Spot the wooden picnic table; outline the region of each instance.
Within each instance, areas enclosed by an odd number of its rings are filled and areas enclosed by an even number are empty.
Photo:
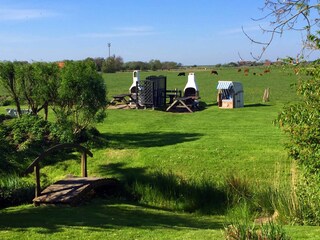
[[[191,96],[187,97],[179,97],[175,98],[175,99],[172,103],[166,110],[167,111],[174,108],[184,108],[188,110],[189,112],[193,113],[193,110],[191,108],[193,107],[195,98]]]
[[[128,93],[124,94],[114,95],[112,100],[111,100],[110,104],[122,104],[120,103],[128,105],[132,100],[131,95],[130,93]]]
[[[180,97],[181,97],[181,90],[180,90],[174,89],[176,90],[166,90],[166,97],[170,98],[169,99],[169,104],[172,104],[175,98]]]

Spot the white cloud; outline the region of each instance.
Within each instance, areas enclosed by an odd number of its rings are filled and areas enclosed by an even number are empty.
[[[42,18],[51,17],[57,15],[57,14],[47,10],[41,9],[15,9],[3,8],[5,9],[0,9],[0,21],[16,21],[23,20],[38,19]]]
[[[139,26],[137,27],[126,27],[116,28],[110,31],[111,32],[97,33],[91,33],[81,34],[80,37],[97,38],[119,37],[132,36],[141,36],[154,35],[158,34],[152,27],[144,26]]]

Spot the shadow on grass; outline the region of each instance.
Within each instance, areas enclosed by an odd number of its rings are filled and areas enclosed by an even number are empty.
[[[77,230],[87,228],[91,232],[102,232],[110,230],[119,229],[123,230],[127,227],[133,228],[154,229],[165,228],[163,229],[185,230],[186,228],[195,229],[221,229],[223,226],[221,217],[217,219],[209,218],[201,218],[187,214],[179,214],[166,211],[159,211],[154,209],[126,203],[114,203],[108,200],[96,199],[93,204],[76,207],[53,207],[49,206],[36,208],[30,207],[17,210],[2,210],[0,216],[0,230],[4,229],[7,231],[29,231],[29,228],[33,228],[30,231],[42,234],[47,234],[59,232],[68,232],[72,234],[72,230]]]
[[[270,107],[271,105],[259,103],[255,103],[257,104],[246,104],[243,106],[247,108],[248,107]]]
[[[187,142],[198,140],[203,135],[196,133],[185,133],[171,132],[167,133],[159,132],[150,132],[148,133],[135,133],[113,134],[105,133],[95,137],[93,143],[93,147],[100,148],[127,149],[133,149],[143,147],[158,147],[177,144]],[[66,160],[72,160],[79,161],[80,157],[79,153],[73,150],[69,149],[63,149],[52,153],[48,156],[44,158],[41,162],[42,166],[52,166],[58,162],[62,163]],[[27,166],[37,157],[35,157],[25,166]]]
[[[169,210],[189,212],[198,212],[204,214],[222,214],[226,212],[227,199],[226,192],[222,189],[216,186],[214,182],[208,179],[201,179],[197,180],[191,179],[187,179],[170,171],[166,172],[160,171],[148,172],[146,168],[138,168],[126,167],[124,163],[113,163],[100,166],[100,174],[105,176],[109,175],[117,176],[126,186],[126,188],[122,195],[131,200],[151,206],[161,206],[162,209]]]
[[[116,149],[131,149],[143,147],[158,147],[178,144],[179,143],[194,141],[199,139],[203,135],[196,133],[185,133],[171,132],[167,133],[159,132],[151,132],[147,133],[135,133],[113,134],[105,133],[100,135],[95,147],[102,148],[106,147]]]

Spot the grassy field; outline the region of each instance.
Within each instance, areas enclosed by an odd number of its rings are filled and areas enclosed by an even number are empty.
[[[204,178],[218,186],[223,185],[227,176],[232,174],[248,180],[252,186],[262,189],[283,184],[290,181],[290,170],[291,164],[284,148],[285,137],[272,123],[284,104],[298,100],[291,85],[297,80],[291,69],[272,68],[270,73],[260,76],[264,68],[250,68],[250,74],[246,76],[235,68],[227,68],[217,69],[219,76],[211,75],[209,70],[199,70],[195,72],[200,93],[203,110],[192,113],[174,113],[157,110],[108,110],[105,122],[97,126],[103,136],[103,145],[99,148],[91,149],[94,156],[88,159],[88,172],[90,176],[102,176],[123,179],[133,176],[140,179],[151,180],[158,171],[168,173],[187,181],[201,182]],[[170,204],[155,201],[146,201],[144,205],[132,203],[98,199],[85,205],[75,208],[45,207],[35,208],[29,205],[0,210],[0,229],[1,239],[173,239],[223,239],[224,216],[214,213],[207,215],[170,211]],[[216,88],[218,80],[231,80],[243,82],[245,107],[241,109],[219,109],[216,105]],[[63,178],[67,174],[79,175],[80,171],[79,157],[58,163],[53,166],[45,166],[42,170],[42,182],[47,183]],[[114,95],[127,92],[132,83],[132,77],[130,72],[103,75],[107,84],[109,100]],[[188,77],[177,77],[177,71],[168,71],[164,72],[141,72],[142,79],[150,75],[167,75],[167,89],[177,88],[183,90]],[[316,239],[320,232],[318,228],[307,227],[287,226],[286,230],[293,239]],[[262,103],[263,92],[266,87],[270,87],[270,103]]]

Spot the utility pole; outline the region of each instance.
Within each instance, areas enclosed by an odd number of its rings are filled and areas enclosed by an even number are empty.
[[[110,57],[110,51],[111,43],[108,43],[108,47],[109,51],[108,54],[109,52],[109,59]]]

